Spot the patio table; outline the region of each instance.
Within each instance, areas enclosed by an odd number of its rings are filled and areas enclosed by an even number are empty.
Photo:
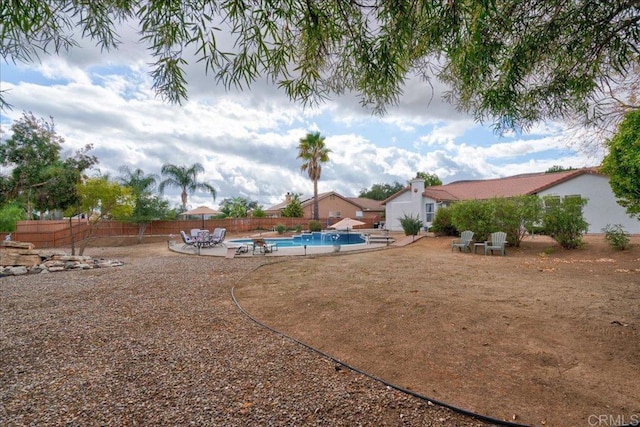
[[[483,254],[484,252],[484,248],[486,247],[486,243],[484,242],[480,243],[474,243],[474,254],[477,254],[477,249],[479,248],[483,248]]]
[[[196,246],[200,247],[204,247],[209,246],[210,236],[209,231],[207,230],[200,230],[197,235],[196,240]]]

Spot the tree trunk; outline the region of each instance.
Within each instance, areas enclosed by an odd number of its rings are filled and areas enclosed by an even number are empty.
[[[75,255],[75,238],[73,226],[73,220],[71,214],[69,218],[70,235],[71,255]]]
[[[83,256],[85,248],[86,248],[95,231],[97,224],[93,224],[89,222],[88,221],[89,231],[86,237],[81,241],[80,245],[79,256]]]
[[[138,243],[142,243],[144,233],[148,225],[148,223],[144,222],[143,223],[139,223],[138,236]]]
[[[319,214],[318,209],[319,211],[318,192],[318,180],[316,179],[312,182],[314,182],[314,198],[313,211],[314,209],[313,215],[313,219],[317,221],[319,220]]]
[[[187,210],[187,193],[185,189],[184,188],[181,194],[181,199],[183,208],[183,212]]]

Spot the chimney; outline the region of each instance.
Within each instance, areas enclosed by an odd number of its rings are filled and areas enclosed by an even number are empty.
[[[425,188],[425,180],[417,177],[410,181],[411,188],[412,192],[412,198],[421,199],[422,197],[422,193],[424,192]]]
[[[285,196],[285,201],[288,205],[291,201],[291,195],[288,191]]]

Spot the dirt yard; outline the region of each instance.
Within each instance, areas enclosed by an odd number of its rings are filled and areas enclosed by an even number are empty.
[[[599,236],[587,236],[583,249],[566,251],[544,236],[538,236],[508,250],[506,257],[450,252],[450,238],[425,237],[407,246],[371,252],[343,253],[332,256],[216,258],[176,254],[168,250],[165,237],[132,246],[133,239],[112,239],[86,249],[87,256],[125,260],[125,266],[111,270],[55,273],[2,279],[0,384],[7,425],[48,424],[91,425],[309,425],[479,425],[475,421],[432,410],[437,407],[413,402],[336,368],[301,347],[254,325],[231,303],[231,287],[243,308],[260,321],[365,372],[428,397],[493,418],[538,426],[609,426],[640,421],[640,236],[633,236],[631,250],[616,252]]]
[[[289,259],[262,267],[236,285],[235,293],[241,305],[259,320],[346,363],[392,383],[440,401],[495,418],[534,425],[559,426],[589,426],[603,419],[630,422],[640,419],[639,377],[640,369],[640,237],[634,236],[632,249],[618,253],[609,247],[602,236],[586,236],[584,248],[568,252],[547,237],[537,236],[524,242],[521,248],[508,248],[506,257],[477,255],[450,251],[450,238],[425,237],[406,247],[382,251],[326,257]]]

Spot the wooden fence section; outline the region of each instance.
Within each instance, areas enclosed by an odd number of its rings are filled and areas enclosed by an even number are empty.
[[[21,221],[18,222],[18,230],[21,232],[51,232],[66,229],[68,229],[69,225],[69,219],[63,220],[43,220]],[[81,220],[75,220],[74,218],[74,222],[81,222]]]
[[[71,230],[69,226],[69,221],[64,221],[64,224],[49,225],[45,223],[50,221],[22,221],[17,224],[17,230],[11,234],[11,239],[17,241],[33,243],[36,248],[61,247],[71,245]],[[86,223],[81,223],[73,222],[73,231],[76,243],[89,234],[89,229]],[[6,238],[3,234],[2,239]],[[54,221],[61,223],[61,221]]]
[[[306,218],[227,218],[225,219],[195,219],[164,221],[152,221],[145,230],[143,236],[160,236],[179,235],[181,230],[188,232],[195,228],[212,230],[218,227],[227,229],[228,233],[249,233],[262,230],[272,230],[279,225],[283,225],[288,229],[295,229],[299,226],[303,230],[308,229],[310,220]],[[71,243],[72,230],[76,244],[90,232],[86,221],[73,219],[73,231],[69,226],[69,220],[55,221],[19,221],[15,232],[11,233],[12,240],[33,243],[36,248],[68,247]],[[102,221],[92,235],[97,238],[106,237],[138,236],[139,228],[137,224],[114,221]],[[358,228],[374,228],[380,221],[378,217],[358,219],[366,224]],[[320,219],[323,229],[337,222],[340,218]],[[0,239],[4,239],[7,233],[0,234]]]

